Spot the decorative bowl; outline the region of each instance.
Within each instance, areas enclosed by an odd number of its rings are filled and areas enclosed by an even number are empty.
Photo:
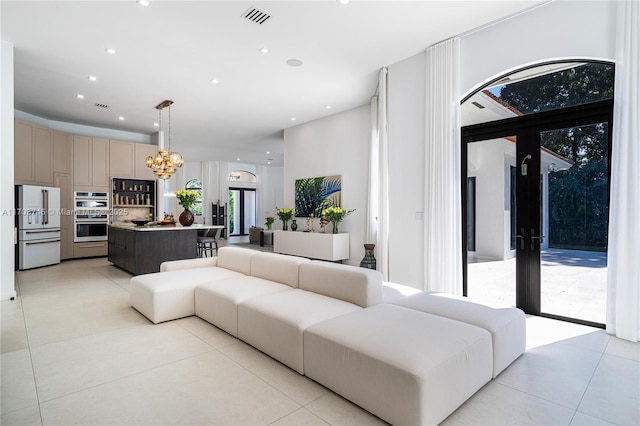
[[[143,226],[149,222],[149,220],[145,219],[133,219],[130,221],[138,226]]]

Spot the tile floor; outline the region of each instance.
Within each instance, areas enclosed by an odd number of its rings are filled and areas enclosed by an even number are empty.
[[[153,325],[129,306],[127,288],[130,275],[110,265],[105,258],[67,261],[54,266],[16,273],[18,299],[1,302],[1,425],[67,425],[71,424],[134,425],[205,424],[266,425],[385,424],[380,420],[328,390],[196,317]],[[444,425],[640,425],[640,346],[608,335],[602,330],[535,317],[527,319],[528,351],[497,378],[486,385],[446,420]]]

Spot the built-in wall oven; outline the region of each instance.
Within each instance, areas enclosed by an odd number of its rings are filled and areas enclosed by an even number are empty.
[[[109,196],[108,192],[86,192],[76,191],[74,194],[74,204],[75,208],[74,215],[74,242],[106,241],[108,238],[108,226],[110,221]]]

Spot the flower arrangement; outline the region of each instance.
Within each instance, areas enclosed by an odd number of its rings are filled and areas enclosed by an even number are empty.
[[[276,212],[277,215],[283,223],[283,229],[284,231],[288,230],[288,226],[287,222],[292,218],[295,213],[294,209],[290,208],[279,208]]]
[[[355,211],[355,209],[350,210],[346,210],[340,207],[331,206],[327,208],[322,211],[322,215],[329,221],[333,224],[333,234],[338,233],[338,224],[348,215]]]
[[[176,197],[178,198],[179,204],[183,206],[185,210],[190,210],[191,208],[196,202],[199,196],[199,193],[193,190],[179,190],[175,192]]]
[[[266,220],[265,224],[267,227],[267,229],[271,230],[273,224],[275,220],[275,218],[271,216],[267,216],[265,220]]]

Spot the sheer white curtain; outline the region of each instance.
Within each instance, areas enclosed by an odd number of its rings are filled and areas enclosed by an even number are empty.
[[[382,68],[379,73],[378,94],[371,99],[371,138],[369,154],[369,172],[367,224],[367,243],[371,242],[376,244],[377,269],[382,273],[384,279],[388,280],[389,249],[388,241],[389,213],[388,202],[388,155],[387,132],[387,68]]]
[[[620,338],[636,342],[640,335],[640,237],[640,179],[637,174],[640,164],[640,134],[639,130],[640,114],[640,30],[640,3],[636,1],[622,1],[618,3],[614,108],[611,177],[608,260],[607,331]]]
[[[462,291],[461,198],[460,98],[459,72],[460,60],[460,38],[453,38],[428,48],[426,52],[426,108],[425,131],[425,198],[424,219],[425,289],[461,295]]]

